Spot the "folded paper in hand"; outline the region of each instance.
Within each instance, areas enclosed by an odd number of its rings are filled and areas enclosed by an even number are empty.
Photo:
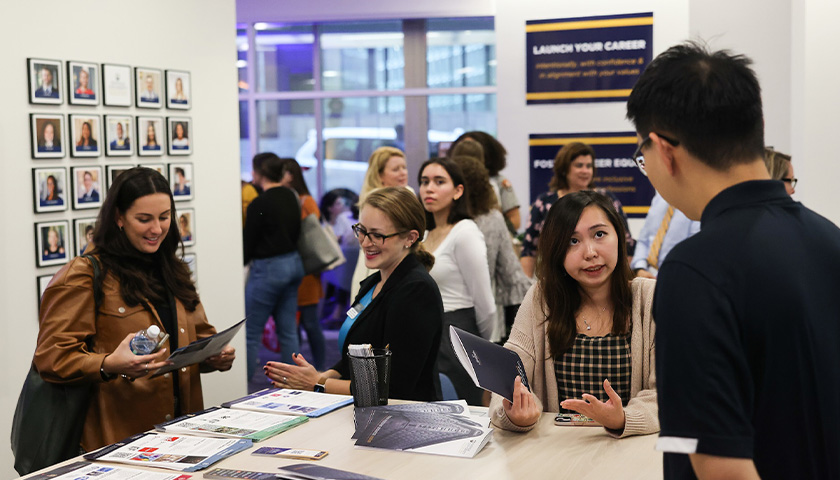
[[[238,332],[244,324],[246,320],[244,319],[231,327],[210,337],[204,338],[191,343],[174,351],[166,361],[173,363],[157,370],[152,374],[152,378],[177,369],[202,362],[208,358],[219,354]]]
[[[453,326],[450,326],[450,337],[453,348],[459,361],[477,386],[497,394],[512,402],[513,396],[514,383],[516,376],[520,376],[524,386],[530,390],[523,363],[517,353]]]

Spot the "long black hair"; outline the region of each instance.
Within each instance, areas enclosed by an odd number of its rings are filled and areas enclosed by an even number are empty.
[[[188,267],[178,254],[179,245],[183,255],[183,246],[178,225],[174,200],[167,180],[154,169],[135,167],[120,174],[109,189],[97,220],[93,238],[94,249],[91,253],[97,254],[103,267],[99,288],[106,273],[110,272],[119,280],[121,296],[130,307],[147,301],[167,301],[167,291],[182,302],[187,310],[194,311],[199,302],[199,297],[190,276]],[[117,224],[120,215],[128,211],[138,198],[161,192],[169,197],[171,206],[169,230],[155,253],[149,254],[138,251]],[[156,269],[163,281],[161,286]]]
[[[610,297],[614,307],[612,330],[614,334],[627,334],[632,306],[632,294],[630,288],[632,274],[628,264],[624,224],[609,198],[597,192],[585,190],[578,192],[566,194],[550,208],[541,233],[538,249],[540,259],[536,273],[542,298],[543,312],[548,323],[547,332],[551,356],[556,359],[572,346],[577,330],[575,315],[582,303],[580,288],[576,280],[566,273],[564,264],[573,233],[585,208],[592,206],[600,208],[616,231],[618,252],[616,265],[610,280]]]

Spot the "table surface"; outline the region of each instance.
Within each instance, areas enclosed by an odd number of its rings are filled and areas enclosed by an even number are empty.
[[[537,428],[527,433],[516,433],[495,429],[489,442],[473,459],[372,449],[355,448],[351,436],[354,432],[353,409],[350,405],[258,443],[252,448],[217,463],[210,468],[238,469],[265,472],[277,472],[277,468],[303,461],[249,455],[252,450],[264,446],[275,446],[328,451],[329,455],[316,463],[320,465],[388,479],[416,479],[429,480],[438,478],[471,479],[477,478],[508,479],[640,479],[649,480],[662,478],[662,454],[654,450],[657,435],[651,435],[614,439],[599,427],[554,426],[554,414],[543,414]],[[207,470],[191,473],[193,479],[201,479]],[[168,471],[161,469],[149,469],[161,472]]]

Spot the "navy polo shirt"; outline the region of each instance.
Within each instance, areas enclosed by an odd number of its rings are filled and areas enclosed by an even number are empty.
[[[687,453],[699,453],[728,457],[752,458],[762,479],[840,479],[840,228],[790,198],[780,181],[748,181],[728,188],[712,199],[703,212],[701,232],[674,247],[659,271],[652,313],[657,322],[656,367],[661,435],[656,447],[664,452],[665,479],[695,478]]]

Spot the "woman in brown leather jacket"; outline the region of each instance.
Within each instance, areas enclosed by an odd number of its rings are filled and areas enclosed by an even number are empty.
[[[148,168],[133,168],[121,174],[110,189],[98,216],[91,254],[99,261],[101,272],[95,286],[92,262],[86,257],[77,257],[57,273],[43,295],[40,313],[40,328],[34,362],[45,381],[69,384],[91,384],[92,392],[80,446],[89,451],[150,429],[156,424],[203,408],[199,373],[217,370],[229,370],[235,357],[234,349],[228,345],[220,355],[152,379],[148,375],[166,364],[165,359],[172,350],[216,333],[214,327],[209,324],[187,267],[177,252],[181,239],[177,224],[175,206],[168,182],[160,173]],[[136,332],[155,324],[171,336],[158,352],[148,355],[134,355],[128,344]],[[94,291],[103,294],[97,310]]]

